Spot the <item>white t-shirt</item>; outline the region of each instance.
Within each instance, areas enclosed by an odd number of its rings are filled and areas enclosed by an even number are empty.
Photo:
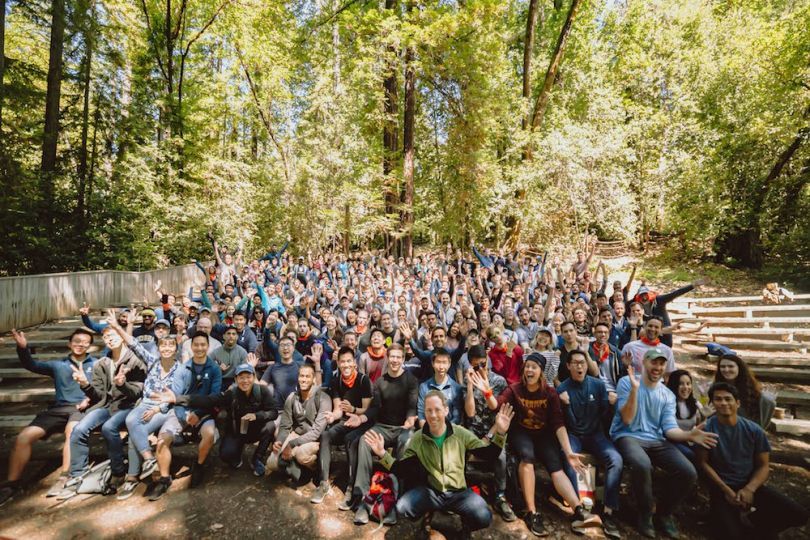
[[[643,370],[643,358],[646,351],[653,347],[640,340],[636,340],[626,344],[622,350],[622,355],[629,351],[632,357],[632,366],[637,373],[641,374]],[[665,368],[665,376],[676,370],[674,355],[670,347],[661,343],[655,346],[664,351],[667,361]]]

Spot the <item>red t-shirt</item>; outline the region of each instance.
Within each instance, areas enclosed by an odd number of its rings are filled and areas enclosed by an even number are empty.
[[[513,422],[528,430],[537,431],[548,428],[552,433],[564,425],[559,397],[555,389],[547,385],[542,385],[537,391],[529,392],[522,382],[509,385],[498,397],[499,408],[503,403],[509,403],[514,407],[515,415]]]
[[[523,362],[523,352],[521,347],[516,345],[512,350],[511,355],[508,354],[508,349],[500,349],[493,347],[488,354],[492,364],[493,371],[506,379],[507,383],[512,384],[520,382]]]

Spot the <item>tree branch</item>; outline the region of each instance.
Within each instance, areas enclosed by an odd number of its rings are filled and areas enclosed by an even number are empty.
[[[184,58],[188,55],[191,47],[205,32],[215,21],[218,16],[231,1],[232,0],[225,0],[214,13],[205,25],[190,39],[185,48],[182,54]]]
[[[151,20],[145,0],[141,0],[142,9],[145,17],[147,28],[149,33],[157,62],[162,75],[165,80],[168,80],[168,76],[161,59],[157,46],[154,31],[151,24]]]

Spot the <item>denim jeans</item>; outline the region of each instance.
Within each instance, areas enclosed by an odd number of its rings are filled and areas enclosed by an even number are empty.
[[[630,470],[634,498],[639,511],[643,515],[652,514],[654,503],[652,484],[653,466],[661,467],[667,475],[668,484],[662,491],[662,497],[656,512],[661,515],[671,515],[681,502],[691,494],[697,479],[697,473],[691,462],[669,441],[649,441],[626,436],[614,441],[616,446]]]
[[[87,413],[72,431],[70,442],[71,461],[70,466],[70,477],[77,477],[81,475],[89,468],[89,438],[92,431],[100,426],[102,434],[106,442],[110,461],[112,474],[116,476],[122,476],[125,472],[126,468],[124,460],[123,444],[120,435],[120,430],[125,424],[126,418],[130,410],[126,409],[120,410],[113,414],[106,408],[99,408]]]
[[[611,442],[600,430],[589,436],[578,436],[568,432],[571,449],[575,454],[584,451],[594,455],[601,465],[605,466],[605,506],[613,510],[619,510],[619,491],[623,466],[623,460],[621,455]],[[565,469],[567,476],[576,478],[576,473],[566,460]],[[575,490],[577,489],[577,483],[573,483]]]
[[[130,411],[126,419],[126,425],[129,433],[128,464],[128,474],[131,476],[138,476],[140,472],[143,459],[142,453],[150,449],[148,438],[150,434],[155,433],[161,428],[168,415],[167,413],[156,413],[148,422],[144,422],[142,418],[145,411],[154,407],[156,405],[143,403]]]
[[[455,491],[440,492],[423,485],[410,490],[403,494],[397,502],[396,509],[399,515],[412,519],[419,519],[428,512],[440,510],[447,510],[458,514],[466,529],[473,531],[488,527],[492,520],[492,514],[484,499],[470,489]]]

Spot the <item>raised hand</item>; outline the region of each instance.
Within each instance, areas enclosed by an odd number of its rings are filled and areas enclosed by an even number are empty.
[[[254,353],[248,353],[247,358],[247,363],[255,368],[255,367],[258,363],[258,356]]]
[[[473,370],[470,373],[469,377],[474,387],[478,389],[483,393],[491,392],[491,387],[488,381],[478,373]]]
[[[628,368],[631,366],[632,362],[632,355],[630,352],[626,352],[622,354],[621,359],[624,366]]]
[[[89,315],[90,308],[88,304],[85,302],[83,302],[83,306],[79,309],[79,313],[84,316]]]
[[[496,432],[502,435],[506,434],[515,415],[512,405],[508,403],[504,403],[501,407],[496,416],[494,427]]]
[[[628,375],[631,385],[634,390],[638,389],[640,385],[640,376],[637,378],[635,375],[635,369],[631,364],[628,368]]]
[[[382,435],[373,430],[368,430],[364,435],[364,440],[368,445],[373,453],[379,457],[382,457],[385,453],[384,439]]]
[[[311,354],[314,361],[320,362],[323,354],[323,345],[318,342],[314,342],[311,348]]]
[[[129,368],[125,366],[122,366],[114,378],[113,381],[116,386],[123,386],[126,381],[126,376],[129,371]]]
[[[409,324],[407,322],[403,321],[399,326],[399,330],[400,332],[406,340],[410,340],[412,336],[412,331]]]
[[[25,335],[22,331],[17,331],[16,329],[12,328],[11,332],[16,344],[18,348],[23,349],[27,347],[27,339]]]
[[[570,397],[567,391],[565,391],[559,394],[559,398],[562,403],[566,405],[570,405]]]
[[[88,385],[88,381],[86,376],[83,370],[72,363],[70,366],[73,372],[72,377],[79,385],[83,387]]]

